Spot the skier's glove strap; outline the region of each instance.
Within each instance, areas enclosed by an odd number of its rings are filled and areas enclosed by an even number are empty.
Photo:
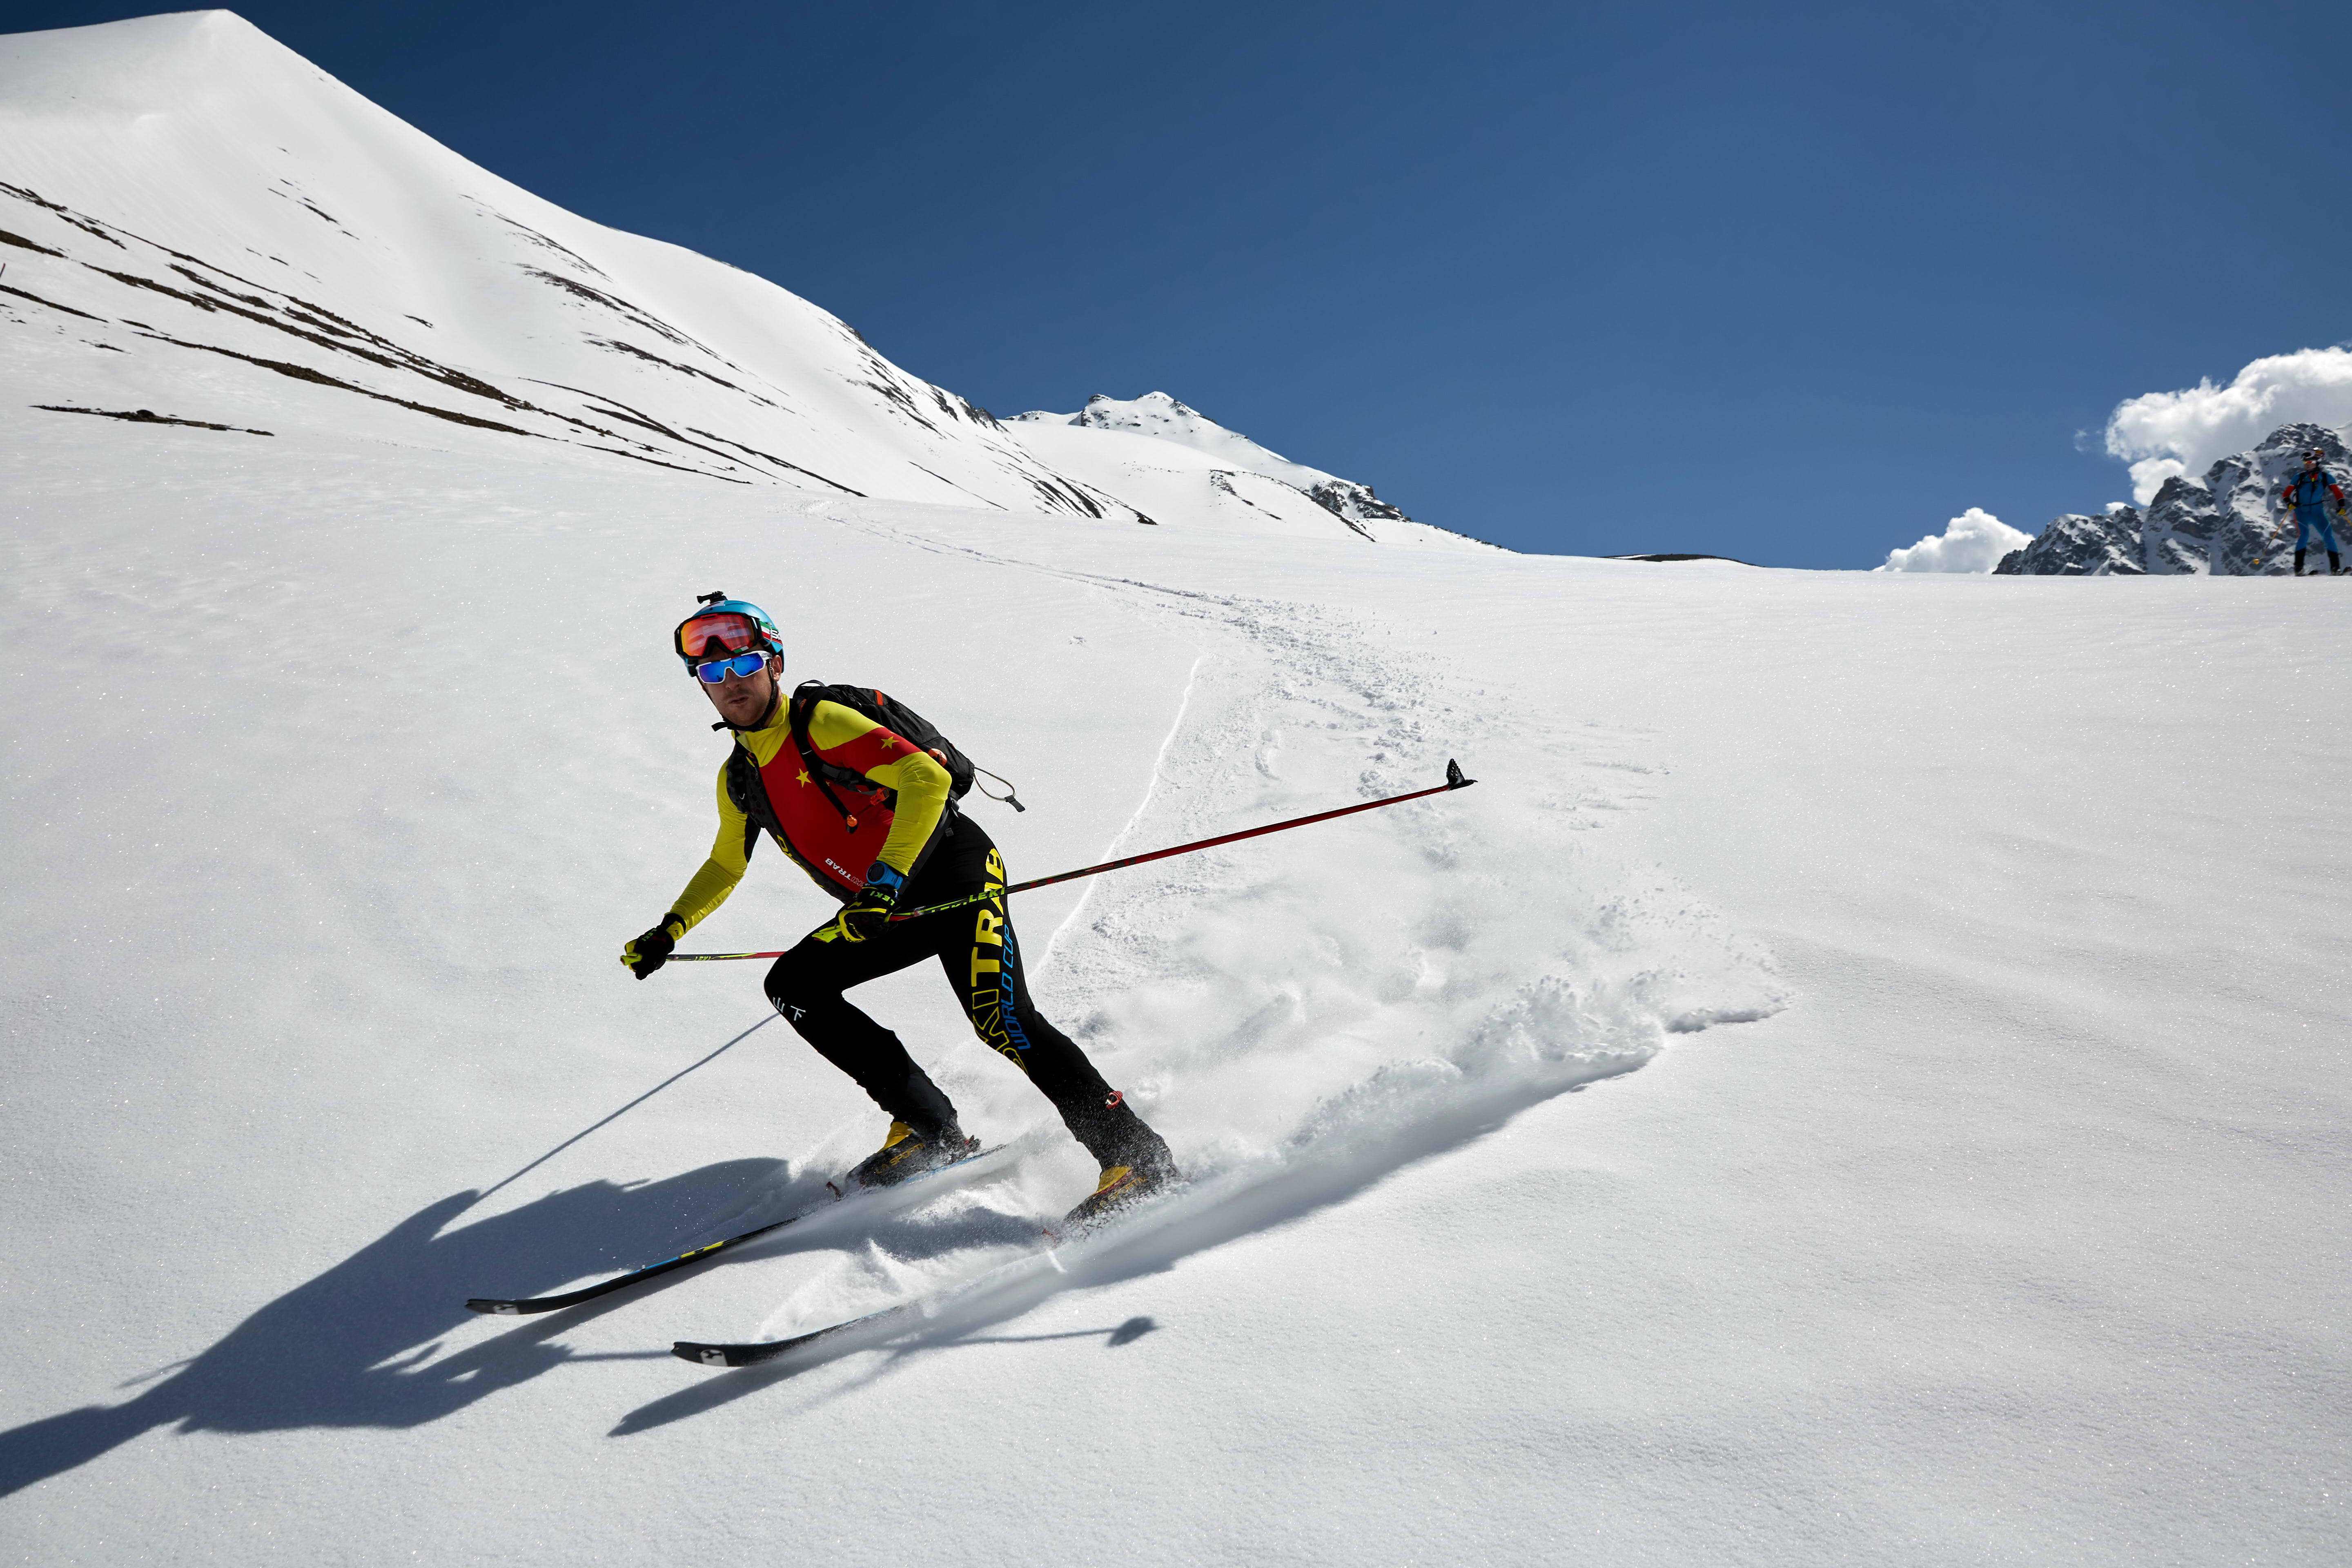
[[[678,938],[684,934],[686,926],[682,918],[672,912],[659,924],[629,942],[622,951],[621,961],[641,981],[665,965],[674,950]]]
[[[904,876],[878,860],[869,869],[864,889],[836,916],[815,932],[817,941],[859,942],[878,935],[886,929],[904,885]]]

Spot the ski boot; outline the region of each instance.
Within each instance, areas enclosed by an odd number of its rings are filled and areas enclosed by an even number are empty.
[[[1065,1215],[1065,1231],[1083,1231],[1154,1194],[1171,1188],[1181,1180],[1166,1142],[1123,1105],[1123,1097],[1114,1091],[1107,1110],[1122,1123],[1116,1146],[1108,1156],[1097,1153],[1103,1163],[1097,1191]]]
[[[2306,552],[2303,549],[2297,549],[2294,555],[2294,574],[2298,577],[2305,574],[2305,563]]]
[[[907,1123],[893,1121],[883,1146],[851,1170],[849,1180],[850,1189],[886,1187],[952,1163],[978,1152],[979,1140],[965,1136],[959,1126],[951,1121],[929,1139],[919,1135]]]
[[[2328,553],[2329,566],[2329,575],[2344,574],[2346,569],[2342,565],[2338,552],[2331,550]]]

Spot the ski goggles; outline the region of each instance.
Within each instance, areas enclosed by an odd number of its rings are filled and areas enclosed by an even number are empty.
[[[744,654],[692,664],[692,673],[705,685],[716,685],[731,677],[745,678],[764,668],[768,655],[763,652]]]
[[[679,657],[690,665],[699,659],[768,648],[766,634],[751,616],[732,611],[697,616],[679,625],[675,635],[675,648]]]

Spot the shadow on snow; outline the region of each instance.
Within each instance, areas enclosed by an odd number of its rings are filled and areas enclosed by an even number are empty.
[[[600,1181],[559,1191],[509,1212],[446,1230],[480,1194],[460,1192],[425,1207],[365,1248],[257,1311],[216,1343],[123,1405],[86,1406],[0,1433],[0,1497],[77,1468],[159,1426],[188,1431],[257,1432],[315,1426],[416,1427],[569,1363],[665,1358],[667,1351],[581,1353],[552,1342],[570,1329],[700,1272],[699,1267],[583,1307],[534,1318],[444,1359],[433,1360],[453,1331],[484,1321],[461,1303],[484,1289],[526,1296],[642,1263],[813,1200],[815,1180],[791,1181],[784,1161],[751,1159],[715,1163],[661,1181],[626,1185]],[[1108,1347],[1129,1344],[1160,1327],[1146,1316],[1110,1328],[1037,1335],[986,1334],[1058,1294],[1166,1270],[1181,1258],[1291,1222],[1352,1197],[1402,1168],[1476,1141],[1532,1105],[1640,1065],[1619,1058],[1539,1082],[1521,1081],[1460,1097],[1415,1121],[1205,1180],[1128,1228],[1018,1264],[941,1303],[931,1316],[841,1333],[767,1366],[708,1376],[627,1414],[611,1432],[617,1436],[663,1426],[768,1389],[817,1365],[867,1350],[884,1353],[861,1384],[877,1379],[917,1354],[964,1345],[1101,1338]],[[856,1234],[906,1258],[1034,1237],[1034,1222],[1020,1215],[968,1211],[943,1224],[871,1211]],[[814,1222],[728,1257],[764,1256],[835,1245],[837,1226]]]
[[[487,1287],[526,1293],[553,1289],[602,1268],[616,1269],[679,1250],[679,1237],[785,1187],[783,1162],[755,1158],[720,1163],[658,1182],[624,1186],[602,1181],[559,1191],[519,1208],[453,1230],[445,1228],[478,1199],[470,1190],[432,1203],[361,1251],[262,1308],[214,1345],[125,1405],[84,1407],[0,1433],[0,1496],[78,1467],[153,1428],[176,1424],[182,1431],[254,1432],[310,1426],[411,1427],[430,1422],[573,1359],[551,1339],[604,1307],[596,1305],[536,1319],[425,1367],[451,1332],[481,1320],[462,1303]]]
[[[903,1318],[842,1331],[770,1363],[713,1374],[632,1411],[611,1430],[614,1436],[632,1435],[688,1418],[782,1384],[813,1368],[864,1351],[882,1351],[882,1359],[856,1386],[879,1379],[913,1356],[963,1345],[1107,1335],[1109,1346],[1128,1343],[1160,1326],[1148,1318],[1131,1319],[1115,1330],[1032,1336],[988,1335],[982,1331],[1021,1317],[1054,1296],[1170,1270],[1183,1258],[1303,1218],[1352,1198],[1403,1168],[1475,1142],[1536,1104],[1636,1068],[1645,1058],[1622,1057],[1581,1063],[1537,1081],[1518,1080],[1461,1094],[1407,1125],[1384,1127],[1376,1140],[1348,1139],[1293,1151],[1293,1158],[1215,1176],[1139,1215],[1135,1223],[1000,1269],[979,1285],[940,1301],[932,1314],[911,1322]]]

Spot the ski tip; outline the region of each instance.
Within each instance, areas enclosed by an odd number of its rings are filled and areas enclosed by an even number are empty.
[[[736,1364],[729,1353],[729,1347],[719,1344],[681,1341],[674,1342],[671,1353],[678,1358],[697,1364],[721,1367]]]
[[[1449,758],[1446,770],[1446,788],[1451,789],[1460,789],[1475,784],[1478,781],[1465,776],[1457,762]]]
[[[482,1314],[512,1316],[520,1315],[520,1302],[509,1300],[486,1299],[469,1299],[466,1304],[468,1310]]]

